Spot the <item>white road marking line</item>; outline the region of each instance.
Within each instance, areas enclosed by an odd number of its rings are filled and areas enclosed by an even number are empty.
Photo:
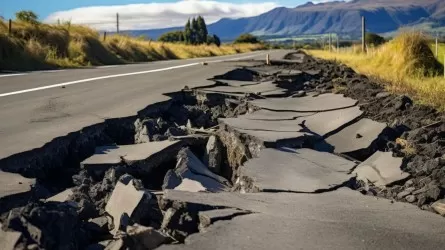
[[[0,74],[0,78],[5,77],[19,76],[23,75],[27,75],[29,73],[17,73],[13,74],[8,74],[4,75]]]
[[[54,88],[82,83],[99,80],[128,76],[144,74],[164,71],[181,68],[189,67],[197,65],[199,65],[199,63],[190,63],[192,64],[188,64],[170,67],[164,68],[145,71],[136,72],[120,74],[103,76],[99,77],[85,79],[74,81],[62,83],[51,85],[34,88],[23,90],[5,93],[0,94],[0,97],[4,97],[9,96],[20,94],[42,90]]]
[[[23,90],[5,93],[0,94],[0,97],[3,97],[15,95],[31,92],[54,88],[82,83],[99,80],[114,78],[128,76],[144,74],[158,72],[194,66],[201,64],[198,62],[182,65],[169,67],[145,71],[136,72],[120,74],[110,75],[98,77],[79,80],[56,84]],[[259,55],[257,54],[253,55],[248,56],[229,59],[225,59],[219,60],[208,61],[208,63],[216,63],[220,62],[237,60],[249,58],[254,57]],[[15,75],[20,75],[19,73]]]
[[[54,73],[66,71],[68,70],[46,70],[44,71],[36,71],[36,73]]]
[[[94,67],[98,69],[113,68],[117,67],[120,65],[110,65],[106,66],[102,66]]]

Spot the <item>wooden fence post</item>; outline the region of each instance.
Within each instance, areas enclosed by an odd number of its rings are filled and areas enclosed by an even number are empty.
[[[120,31],[119,24],[120,24],[119,21],[119,13],[116,13],[116,28],[118,35]]]
[[[270,55],[268,54],[266,54],[266,65],[270,65]]]
[[[103,36],[103,41],[107,40],[106,39],[107,34],[105,30]]]
[[[366,23],[365,18],[366,17],[362,16],[362,52],[365,52],[366,50],[366,43],[365,39],[366,33]]]
[[[436,58],[439,58],[438,49],[438,37],[436,33],[435,48],[435,54]]]

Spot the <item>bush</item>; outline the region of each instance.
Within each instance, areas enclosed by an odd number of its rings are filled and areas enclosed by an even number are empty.
[[[368,45],[378,46],[384,43],[385,43],[385,39],[381,36],[378,35],[374,33],[367,33],[365,36],[365,40]]]
[[[183,31],[171,31],[173,32],[168,32],[161,35],[158,39],[158,41],[165,42],[184,42],[184,35]]]
[[[242,34],[233,42],[236,43],[251,43],[253,44],[260,43],[260,42],[257,37],[254,36],[250,34]]]
[[[207,40],[207,44],[214,44],[219,47],[221,44],[220,38],[218,36],[214,35],[208,35]]]
[[[28,23],[33,24],[35,24],[34,25],[39,23],[38,20],[38,15],[31,11],[20,11],[15,14],[17,20]]]

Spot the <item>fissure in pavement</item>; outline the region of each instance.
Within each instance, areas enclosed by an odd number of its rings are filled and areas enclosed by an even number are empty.
[[[441,211],[445,174],[440,167],[445,163],[442,157],[442,136],[445,126],[437,120],[435,111],[415,104],[406,96],[394,97],[364,76],[358,75],[349,68],[330,62],[314,60],[300,52],[275,61],[270,67],[256,62],[214,78],[215,85],[191,90],[187,88],[177,93],[170,93],[172,100],[152,105],[141,111],[136,116],[109,120],[53,140],[41,148],[15,155],[0,161],[2,183],[13,182],[0,198],[0,208],[2,228],[0,240],[9,239],[6,250],[28,246],[49,249],[153,249],[162,244],[184,243],[191,234],[206,231],[215,222],[229,221],[238,217],[255,218],[266,213],[248,201],[253,198],[257,201],[274,194],[304,195],[341,194],[345,188],[358,189],[363,193],[414,203],[425,209]],[[183,193],[184,199],[176,199],[175,192]],[[242,199],[239,205],[226,199]],[[164,197],[166,190],[173,190],[170,196]],[[202,193],[216,193],[210,198]]]

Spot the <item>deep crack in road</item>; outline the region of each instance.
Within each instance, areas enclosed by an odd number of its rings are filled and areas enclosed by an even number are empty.
[[[176,77],[162,80],[159,86],[174,80],[179,81],[185,74],[194,75],[190,79],[201,83],[182,81],[183,90],[167,87],[168,97],[154,98],[153,103],[131,116],[119,117],[119,112],[112,113],[116,118],[101,120],[83,127],[81,123],[67,128],[70,133],[52,140],[44,136],[45,143],[14,154],[4,153],[5,158],[0,161],[0,183],[5,187],[0,194],[1,231],[0,240],[5,249],[28,249],[34,247],[48,249],[241,249],[322,249],[438,249],[444,245],[445,221],[440,216],[420,209],[444,214],[445,160],[441,158],[445,150],[445,125],[434,110],[413,103],[409,97],[389,94],[371,80],[342,65],[314,59],[301,52],[280,52],[272,54],[272,65],[264,65],[264,60],[213,63],[187,72],[178,69]],[[50,102],[53,112],[69,112],[70,104]],[[127,94],[138,92],[141,97],[147,94],[139,84],[129,83]],[[125,105],[127,100],[120,100],[119,105]]]

